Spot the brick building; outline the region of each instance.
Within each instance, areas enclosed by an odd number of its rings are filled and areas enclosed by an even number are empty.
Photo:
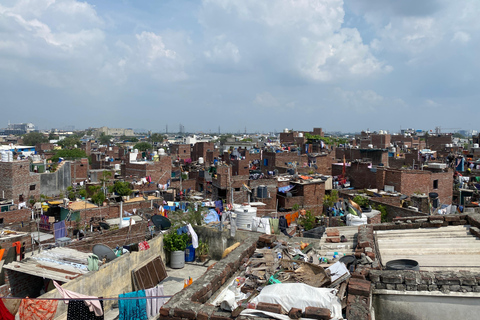
[[[88,158],[82,158],[82,159],[71,161],[71,179],[72,183],[78,183],[87,179],[88,179],[89,163]]]
[[[197,161],[201,157],[205,160],[207,156],[207,151],[211,151],[215,150],[215,147],[213,142],[198,142],[193,146],[191,154],[192,161]]]
[[[442,151],[445,150],[447,144],[453,144],[452,135],[453,134],[436,134],[432,135],[426,136],[426,147],[432,150],[438,151]]]
[[[173,144],[171,145],[170,146],[170,155],[171,155],[173,159],[178,160],[176,159],[182,160],[191,159],[191,146],[188,144]]]
[[[384,149],[372,149],[366,148],[368,149],[358,148],[335,148],[335,158],[341,160],[345,157],[346,162],[350,162],[358,160],[364,162],[370,162],[374,165],[384,164],[383,165],[388,167],[389,158],[388,154],[388,150]]]
[[[150,161],[128,162],[121,165],[121,170],[123,178],[133,178],[140,179],[145,177],[150,176],[152,180],[156,184],[166,184],[171,177],[172,167],[172,163],[171,156],[163,155],[159,157],[159,161]]]
[[[40,174],[30,172],[30,164],[29,160],[18,160],[20,161],[6,162],[0,162],[0,195],[4,194],[3,198],[9,199],[13,199],[16,203],[26,201],[33,197],[38,198],[40,194]]]
[[[291,181],[290,184],[294,186],[288,193],[277,193],[278,204],[279,208],[284,208],[287,210],[291,210],[294,205],[299,205],[299,207],[311,211],[315,215],[320,215],[323,211],[323,201],[325,194],[325,182],[320,179],[307,180]]]

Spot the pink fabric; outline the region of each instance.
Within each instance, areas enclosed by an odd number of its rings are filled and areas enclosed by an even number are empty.
[[[95,312],[95,316],[99,316],[103,315],[103,309],[99,300],[84,300],[85,298],[95,298],[97,297],[83,295],[63,288],[55,281],[53,280],[54,285],[63,297],[64,298],[70,298],[79,300],[83,300],[91,312]],[[63,301],[67,304],[68,304],[68,300]]]

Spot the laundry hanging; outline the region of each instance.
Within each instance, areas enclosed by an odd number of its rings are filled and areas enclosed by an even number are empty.
[[[146,299],[146,305],[147,317],[150,318],[158,314],[160,309],[163,305],[165,302],[163,298],[159,298],[155,299]],[[164,292],[164,288],[163,285],[157,285],[156,287],[148,289],[145,290],[146,297],[159,296],[163,296]]]
[[[119,320],[147,320],[146,299],[139,299],[123,300],[120,298],[146,297],[144,289],[139,291],[137,291],[119,295]]]
[[[20,320],[50,320],[54,318],[56,313],[58,302],[57,300],[43,300],[23,299],[21,303],[19,308],[18,313]]]
[[[63,298],[71,298],[81,300],[83,300],[85,305],[87,306],[90,311],[94,312],[96,316],[100,316],[103,315],[103,304],[99,301],[101,300],[84,300],[82,299],[89,298],[87,299],[95,298],[97,298],[96,297],[84,295],[68,290],[65,289],[61,286],[55,281],[53,281],[53,283]],[[65,300],[65,303],[68,304],[70,300]]]
[[[89,307],[84,303],[87,301],[81,300],[70,300],[68,304],[67,316],[67,320],[104,320],[104,314],[97,316],[94,311],[90,311]],[[103,310],[103,301],[99,300],[100,304]]]

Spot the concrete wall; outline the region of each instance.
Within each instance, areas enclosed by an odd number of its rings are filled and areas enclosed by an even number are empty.
[[[241,242],[249,238],[254,239],[258,239],[261,233],[256,233],[245,231],[236,230],[235,238],[230,236],[230,230],[225,230],[221,232],[216,228],[204,226],[195,226],[195,230],[198,236],[200,241],[205,242],[209,245],[209,254],[212,259],[216,260],[220,260],[225,249],[237,242]]]
[[[131,271],[159,255],[165,262],[165,256],[163,248],[163,236],[158,236],[149,241],[150,249],[143,251],[128,253],[108,263],[95,272],[91,272],[67,283],[62,286],[66,289],[79,293],[87,295],[109,297],[114,297],[133,290]],[[59,303],[55,319],[65,317],[67,310],[67,305],[63,303]],[[43,295],[42,297],[49,298],[59,298],[61,296],[56,289]],[[104,307],[106,311],[112,308],[113,301],[105,301]]]
[[[57,195],[62,192],[64,192],[68,186],[71,186],[71,162],[65,162],[62,166],[58,168],[56,172],[52,173],[45,173],[40,175],[40,193],[44,195],[49,196]]]
[[[430,319],[444,320],[457,319],[476,319],[478,316],[480,300],[480,294],[476,293],[452,295],[425,293],[416,294],[406,293],[400,293],[396,294],[373,294],[373,303],[376,319],[400,320],[407,319],[413,320]]]

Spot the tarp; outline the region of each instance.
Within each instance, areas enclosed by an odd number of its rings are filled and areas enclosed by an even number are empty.
[[[336,295],[338,290],[330,288],[316,288],[303,283],[282,283],[265,286],[258,296],[254,298],[251,302],[257,304],[261,302],[267,303],[280,304],[285,311],[289,311],[292,307],[302,309],[304,312],[306,307],[312,307],[325,308],[330,310],[332,318],[330,319],[342,319],[342,309],[340,300]],[[248,315],[250,309],[242,311],[241,315]]]
[[[218,222],[220,221],[219,216],[215,210],[214,209],[210,209],[207,214],[206,214],[204,218],[204,222],[207,224],[213,222]]]
[[[289,186],[279,187],[278,190],[279,192],[284,193],[285,193],[291,190],[294,186],[292,185],[287,185]]]
[[[346,222],[347,226],[358,226],[362,225],[367,224],[368,217],[365,215],[364,214],[361,218],[355,215],[349,214],[347,214],[346,218]]]

